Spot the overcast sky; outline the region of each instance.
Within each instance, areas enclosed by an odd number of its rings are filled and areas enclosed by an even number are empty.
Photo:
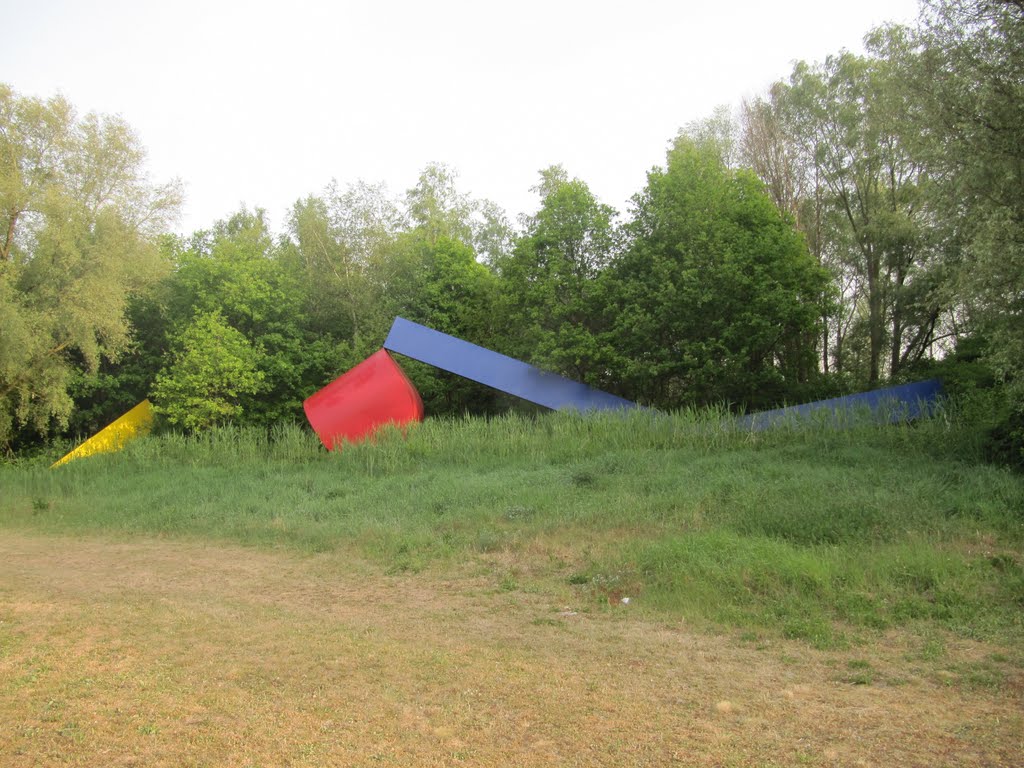
[[[266,208],[276,229],[283,228],[287,210],[297,198],[321,192],[328,182],[384,181],[395,195],[411,187],[427,162],[444,162],[458,171],[460,191],[496,201],[513,217],[537,209],[532,187],[541,168],[558,163],[588,183],[599,199],[623,211],[630,196],[642,188],[648,168],[663,163],[667,145],[685,123],[707,116],[719,104],[734,106],[790,73],[794,60],[819,61],[843,48],[860,51],[865,32],[884,21],[911,22],[917,15],[917,0],[861,0],[841,3],[818,0],[734,0],[727,2],[561,0],[498,2],[450,0],[345,2],[176,0],[163,2],[94,0],[0,0],[5,29],[0,50],[0,78],[22,95],[64,95],[80,110],[120,114],[135,128],[147,150],[153,179],[182,178],[188,195],[180,231],[205,228],[246,204]]]

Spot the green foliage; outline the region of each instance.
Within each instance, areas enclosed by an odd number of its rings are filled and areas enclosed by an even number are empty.
[[[614,281],[607,310],[614,313],[612,332],[616,371],[620,372],[629,395],[663,407],[721,402],[744,403],[753,409],[791,397],[815,376],[815,341],[828,289],[827,274],[812,261],[799,235],[771,202],[761,183],[748,172],[728,170],[722,163],[719,146],[679,136],[669,154],[667,168],[650,171],[646,190],[635,198],[635,218],[628,228],[632,241],[623,255],[613,263]]]
[[[542,197],[540,211],[525,220],[525,231],[516,241],[512,253],[497,263],[501,276],[502,312],[508,319],[504,342],[505,349],[544,368],[600,386],[607,385],[607,354],[599,337],[603,326],[602,287],[598,281],[615,250],[614,210],[598,202],[585,183],[578,179],[570,179],[563,168],[556,166],[542,171],[540,184],[533,189]]]
[[[387,303],[395,294],[402,295],[409,268],[393,259],[392,254],[398,234],[407,224],[397,204],[389,199],[384,188],[359,182],[341,193],[336,184],[329,185],[323,197],[310,197],[295,204],[288,224],[292,242],[282,253],[283,260],[305,288],[303,314],[311,331],[344,342],[358,352],[368,349],[385,333],[390,320]]]
[[[298,287],[273,256],[273,243],[262,211],[250,212],[243,210],[215,225],[212,231],[196,233],[177,255],[175,272],[169,297],[170,315],[178,322],[187,321],[191,313],[219,311],[239,330],[248,335],[278,327],[287,317],[294,317],[299,309],[300,294]]]
[[[203,315],[215,313],[261,352],[255,359],[261,382],[259,389],[241,388],[238,392],[238,409],[231,412],[248,423],[270,424],[279,420],[292,420],[300,413],[301,401],[328,378],[338,359],[335,341],[316,336],[303,315],[305,292],[303,283],[272,240],[263,211],[249,212],[243,209],[208,232],[196,233],[189,244],[179,244],[174,275],[165,285],[168,331],[181,334],[181,329]]]
[[[166,278],[153,284],[144,291],[130,295],[126,308],[126,316],[131,328],[131,340],[127,349],[115,360],[103,359],[95,372],[77,370],[70,384],[69,391],[74,400],[75,409],[70,418],[66,434],[81,440],[92,435],[149,396],[156,374],[163,366],[169,351],[168,330],[171,324],[166,305]],[[171,264],[175,262],[176,238],[165,236],[160,239],[162,256]]]
[[[978,444],[961,433],[973,431],[954,410],[929,421],[893,427],[870,424],[745,433],[721,413],[511,416],[430,421],[403,434],[389,430],[376,441],[327,454],[307,428],[223,428],[191,436],[173,432],[136,441],[119,454],[90,458],[50,471],[43,460],[37,466],[0,467],[0,528],[197,537],[311,551],[336,550],[370,560],[391,571],[472,567],[479,573],[507,573],[510,560],[522,565],[516,581],[588,610],[615,594],[631,597],[634,608],[729,626],[759,627],[827,648],[891,626],[1020,643],[1024,633],[1019,606],[1024,597],[1023,520],[1024,478],[979,463]]]
[[[506,246],[509,229],[494,204],[471,199],[456,188],[454,172],[434,163],[423,171],[416,186],[408,191],[403,205],[389,198],[384,187],[358,183],[341,194],[333,184],[323,198],[308,198],[295,205],[290,222],[292,242],[281,249],[282,260],[307,288],[302,313],[319,340],[329,338],[341,352],[334,376],[379,349],[395,316],[399,315],[486,346],[490,343],[500,319],[495,313],[497,278],[479,259],[496,259]],[[412,361],[402,361],[432,415],[493,412],[499,399],[493,391]]]
[[[829,318],[821,357],[824,368],[868,384],[902,375],[923,359],[942,357],[965,335],[981,333],[991,343],[986,357],[1014,391],[1024,364],[1024,339],[1020,332],[1024,205],[1024,186],[1020,172],[1024,117],[1024,8],[1013,0],[925,0],[919,22],[911,28],[889,25],[873,31],[867,38],[869,56],[841,52],[818,64],[798,63],[788,81],[775,83],[765,97],[753,101],[744,109],[743,156],[769,185],[778,207],[795,214],[814,254],[831,270],[842,300]]]
[[[396,248],[407,262],[416,265],[411,272],[415,279],[407,301],[397,308],[395,313],[415,322],[423,323],[437,330],[484,346],[493,345],[497,278],[487,267],[477,261],[473,248],[462,242],[441,235],[431,239],[427,231],[417,229],[400,237]],[[403,360],[403,364],[420,393],[428,412],[435,415],[490,412],[495,409],[496,395],[493,390],[425,365]]]
[[[906,86],[921,106],[916,126],[927,162],[943,180],[942,214],[951,222],[955,242],[962,247],[963,255],[957,288],[979,330],[989,342],[986,358],[1010,387],[1017,411],[1024,413],[1024,217],[1024,49],[1024,7],[1018,2],[990,0],[927,0],[921,23],[909,36],[915,54],[903,68]],[[892,59],[900,52],[891,45],[880,47]]]
[[[477,261],[473,249],[463,242],[442,237],[431,242],[421,238],[416,231],[403,237],[397,247],[408,251],[410,260],[416,264],[415,273],[419,281],[405,310],[413,320],[428,322],[437,330],[455,335],[484,339],[491,335],[496,278],[488,268]]]
[[[407,191],[405,203],[411,225],[429,244],[441,239],[456,240],[470,246],[481,259],[492,263],[504,255],[511,237],[511,231],[502,210],[491,201],[474,199],[456,188],[457,172],[443,164],[431,163],[421,173],[415,186]]]
[[[843,297],[851,311],[844,324],[837,319],[835,365],[840,369],[851,368],[871,386],[927,353],[950,308],[949,296],[942,291],[947,255],[935,224],[931,179],[912,138],[913,101],[904,90],[899,64],[884,57],[861,57],[844,51],[815,66],[798,62],[788,83],[779,85],[774,91],[793,141],[805,157],[805,173],[814,173],[815,191],[813,224],[819,253],[840,281],[846,280]],[[841,349],[845,341],[857,349]]]
[[[988,355],[989,343],[981,334],[960,339],[954,352],[939,360],[920,362],[905,372],[906,380],[941,379],[946,394],[963,419],[974,427],[967,437],[988,460],[1020,470],[1024,468],[1024,419],[1019,408],[1018,393],[1004,383]]]
[[[230,421],[243,414],[242,400],[247,395],[255,395],[264,389],[265,376],[261,368],[262,350],[253,347],[241,333],[229,325],[218,310],[198,314],[177,336],[170,365],[158,374],[153,390],[154,410],[170,424],[191,431],[203,430]]]
[[[143,172],[144,152],[131,130],[120,118],[91,114],[79,119],[71,105],[61,97],[44,100],[21,97],[5,85],[0,85],[0,328],[0,445],[6,446],[28,427],[42,435],[67,424],[73,406],[68,388],[81,371],[96,371],[102,359],[114,359],[128,348],[131,330],[125,314],[129,295],[142,289],[167,270],[156,246],[156,236],[177,210],[181,196],[177,185],[154,186]]]

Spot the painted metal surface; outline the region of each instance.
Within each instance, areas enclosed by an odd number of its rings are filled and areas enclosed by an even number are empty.
[[[153,415],[151,405],[147,398],[113,422],[82,443],[51,466],[53,468],[76,459],[100,453],[120,451],[127,442],[150,432],[153,424]]]
[[[739,420],[741,426],[755,431],[788,423],[798,423],[825,418],[837,423],[858,418],[858,414],[868,414],[870,418],[880,422],[895,423],[912,420],[930,414],[943,393],[941,382],[937,378],[868,392],[751,414]]]
[[[574,409],[582,411],[638,408],[635,403],[550,372],[544,371],[521,361],[399,317],[397,317],[384,344],[384,348],[545,407],[557,410]]]
[[[342,375],[304,401],[303,406],[308,420],[321,441],[328,450],[340,448],[344,442],[359,443],[387,424],[403,425],[423,419],[423,405],[419,393],[387,351],[382,349]]]

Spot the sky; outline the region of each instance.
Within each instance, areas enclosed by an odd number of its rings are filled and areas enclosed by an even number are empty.
[[[207,227],[244,206],[265,208],[276,231],[285,229],[288,210],[297,199],[322,192],[329,183],[384,182],[395,196],[405,193],[428,163],[441,162],[457,171],[459,191],[500,204],[511,217],[536,211],[538,171],[556,163],[587,183],[601,201],[625,212],[629,198],[644,187],[646,171],[664,163],[666,148],[682,126],[708,116],[719,104],[735,108],[791,72],[794,61],[819,61],[843,49],[861,52],[863,35],[883,22],[912,23],[918,11],[917,0],[687,2],[683,0],[519,0],[515,2],[365,0],[361,2],[151,0],[0,0],[5,32],[0,51],[0,80],[24,96],[64,95],[80,111],[121,115],[135,130],[148,153],[147,167],[154,182],[180,178],[187,200],[177,230],[184,233]]]

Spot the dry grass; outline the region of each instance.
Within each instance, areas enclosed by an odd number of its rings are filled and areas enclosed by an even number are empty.
[[[1010,650],[936,637],[940,654],[907,634],[886,635],[876,645],[829,653],[810,650],[805,644],[710,634],[646,618],[631,607],[590,611],[565,592],[526,593],[469,565],[460,579],[428,573],[396,576],[338,554],[311,557],[157,540],[128,542],[31,536],[0,533],[0,764],[14,768],[39,765],[297,765],[794,765],[1015,766],[1024,764],[1024,682]]]

